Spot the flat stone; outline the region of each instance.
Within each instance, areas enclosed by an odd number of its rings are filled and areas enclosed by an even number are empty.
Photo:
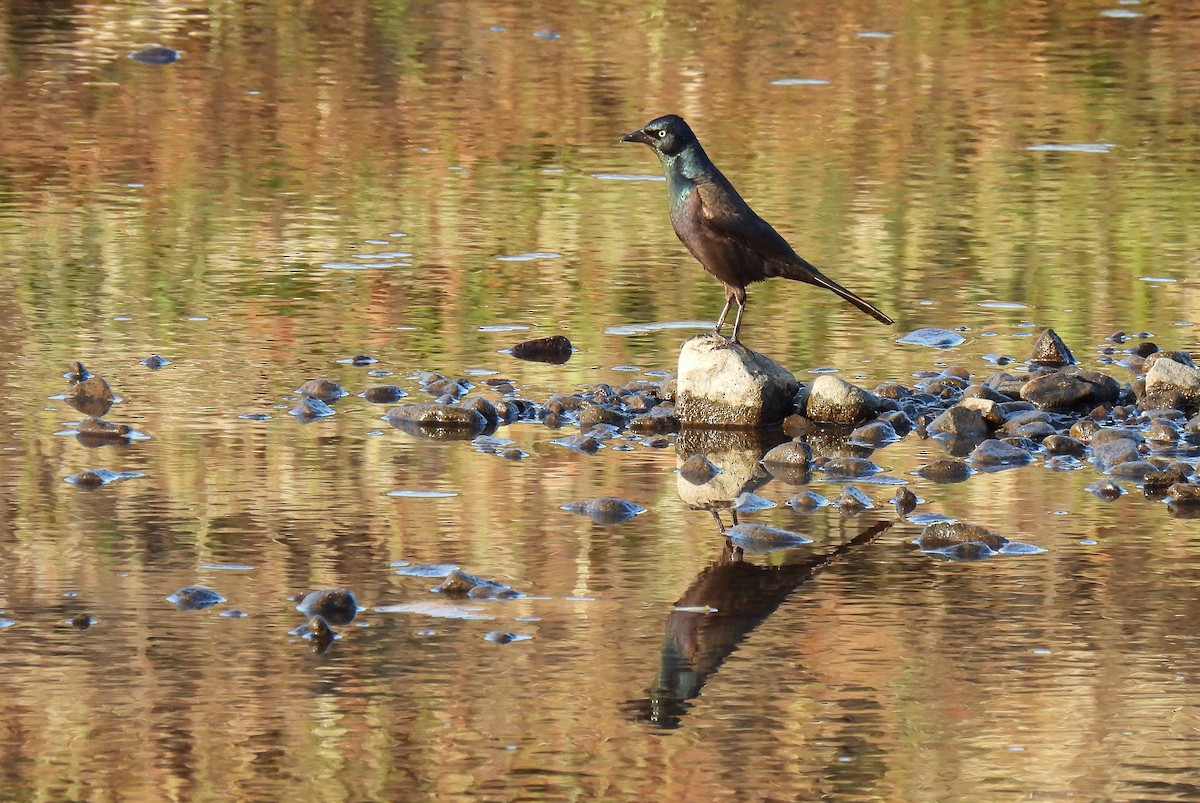
[[[1157,359],[1148,369],[1145,379],[1147,396],[1167,392],[1174,392],[1179,394],[1191,409],[1200,404],[1200,371],[1193,367],[1179,363],[1172,359]]]
[[[1029,453],[1022,449],[999,440],[991,439],[984,441],[972,451],[969,458],[974,466],[981,469],[993,469],[1005,467],[1013,467],[1025,465],[1032,461],[1032,457]]]

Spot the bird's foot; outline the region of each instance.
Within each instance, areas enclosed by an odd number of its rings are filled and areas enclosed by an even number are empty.
[[[739,348],[744,349],[746,348],[738,338],[721,334],[718,330],[714,330],[708,335],[715,340],[717,348]]]

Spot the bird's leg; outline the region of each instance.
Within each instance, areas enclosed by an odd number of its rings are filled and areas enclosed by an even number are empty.
[[[727,300],[719,316],[713,331],[713,334],[720,335],[720,331],[725,321],[728,312],[733,302],[733,297],[731,294],[727,294]]]
[[[732,338],[732,342],[738,345],[742,345],[739,337],[740,327],[747,302],[745,291],[741,290],[738,294],[732,297],[731,300],[736,300],[738,304],[738,308],[735,318]]]

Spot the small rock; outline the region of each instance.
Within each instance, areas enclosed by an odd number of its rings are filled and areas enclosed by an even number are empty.
[[[158,370],[165,366],[170,364],[171,362],[156,354],[152,354],[138,362],[151,370]]]
[[[914,542],[924,551],[940,551],[950,547],[968,543],[977,543],[985,545],[994,552],[999,552],[1006,544],[1010,543],[1009,539],[999,535],[981,526],[961,521],[938,521],[925,526],[921,534]]]
[[[972,472],[970,467],[965,463],[959,460],[944,459],[931,462],[918,469],[916,473],[926,479],[939,484],[946,484],[962,482],[969,478]]]
[[[740,494],[737,498],[733,500],[732,508],[739,512],[748,513],[776,507],[776,503],[759,495],[747,491]]]
[[[1085,444],[1089,444],[1094,434],[1102,429],[1101,425],[1092,418],[1084,418],[1072,424],[1069,430],[1069,435]]]
[[[878,448],[899,440],[900,436],[890,422],[882,420],[874,420],[855,429],[851,432],[849,438],[850,442]]]
[[[785,503],[796,511],[808,513],[830,504],[829,500],[817,493],[812,491],[804,491],[796,494]]]
[[[823,373],[814,380],[807,395],[804,413],[811,420],[828,423],[857,424],[867,421],[874,416],[879,407],[879,399],[872,394],[837,377]]]
[[[1184,483],[1178,483],[1171,486],[1168,490],[1166,495],[1169,501],[1176,506],[1193,506],[1200,505],[1200,485]]]
[[[1194,367],[1182,364],[1172,359],[1156,359],[1146,372],[1146,395],[1165,392],[1174,392],[1180,395],[1190,410],[1200,405],[1200,371]],[[1151,356],[1158,357],[1163,352]]]
[[[771,448],[763,457],[761,462],[769,467],[778,466],[794,469],[796,468],[805,469],[811,465],[812,459],[812,449],[810,445],[801,441],[790,441]]]
[[[87,630],[96,620],[89,614],[84,612],[78,614],[70,620],[71,625],[81,630]]]
[[[679,431],[681,424],[675,413],[674,404],[661,404],[653,408],[647,413],[633,418],[629,423],[629,427],[632,431],[642,434],[663,434]]]
[[[412,433],[412,428],[449,429],[460,430],[469,433],[473,437],[483,431],[487,425],[486,419],[477,410],[433,403],[405,405],[389,410],[384,418],[394,427]]]
[[[568,362],[574,352],[571,342],[567,337],[560,335],[521,342],[511,347],[509,352],[513,357],[521,360],[539,362],[559,365]]]
[[[756,523],[741,523],[728,529],[725,534],[735,546],[746,552],[763,553],[790,548],[809,543],[813,540],[797,533]]]
[[[1156,465],[1147,461],[1138,459],[1119,463],[1110,467],[1107,472],[1115,478],[1138,482],[1143,482],[1147,476],[1160,471]]]
[[[298,401],[295,407],[289,412],[302,423],[309,423],[334,414],[334,410],[327,404],[319,399],[302,397]]]
[[[88,374],[87,378],[70,385],[64,394],[64,400],[71,406],[82,413],[99,418],[108,413],[117,398],[106,381],[101,377]],[[74,363],[83,372],[75,375],[82,375],[88,371],[79,363]]]
[[[1031,379],[1020,388],[1020,398],[1031,402],[1041,409],[1058,410],[1070,410],[1082,407],[1090,407],[1099,404],[1115,402],[1120,395],[1120,386],[1112,378],[1098,372],[1072,366]]]
[[[646,508],[629,501],[614,497],[602,497],[572,502],[562,506],[562,509],[589,517],[598,524],[607,525],[623,523],[642,513],[646,512]]]
[[[443,583],[433,589],[434,591],[450,597],[496,598],[520,596],[519,592],[504,584],[466,573],[460,570],[454,570],[448,575]]]
[[[473,410],[479,413],[485,421],[485,429],[494,429],[499,422],[499,414],[494,404],[485,397],[477,395],[474,395],[464,398],[455,405],[464,409]]]
[[[693,485],[699,486],[707,483],[721,471],[705,456],[701,454],[694,454],[685,460],[678,469],[680,476]]]
[[[353,365],[360,367],[370,365],[379,361],[367,354],[360,354],[352,357],[349,362]]]
[[[1052,434],[1043,438],[1042,445],[1050,455],[1067,455],[1077,458],[1081,458],[1086,454],[1087,446],[1079,440],[1069,436],[1057,434]]]
[[[202,587],[183,587],[165,598],[180,610],[186,611],[206,609],[224,601],[224,597],[210,589]]]
[[[1022,466],[1032,461],[1032,456],[1024,450],[995,439],[990,439],[984,441],[970,453],[969,458],[973,466],[983,470]]]
[[[1097,443],[1095,435],[1091,445],[1093,459],[1100,471],[1106,471],[1119,464],[1139,460],[1140,454],[1136,442],[1130,438],[1119,438],[1105,439]]]
[[[603,443],[591,434],[578,434],[572,436],[556,439],[551,441],[552,444],[562,446],[578,453],[590,455],[596,454],[602,447]]]
[[[980,410],[961,404],[956,404],[945,411],[927,425],[927,431],[931,434],[943,434],[966,440],[972,440],[981,441],[989,437],[991,429]]]
[[[581,408],[578,417],[579,425],[582,432],[586,432],[598,424],[607,424],[624,430],[628,423],[628,418],[620,411],[610,406],[597,404],[587,404]]]
[[[146,47],[129,54],[130,59],[146,64],[155,65],[166,65],[172,63],[180,58],[180,53],[164,46],[155,45]]]
[[[821,469],[827,476],[838,478],[860,478],[870,476],[884,470],[880,466],[865,458],[845,457],[834,457],[825,462]]]
[[[1166,494],[1172,485],[1188,483],[1188,475],[1176,470],[1165,469],[1148,472],[1143,477],[1143,490],[1146,496],[1160,496]]]
[[[1105,479],[1092,484],[1085,489],[1099,498],[1104,501],[1112,501],[1118,498],[1126,492],[1119,484],[1111,480]]]
[[[305,381],[296,391],[302,398],[317,399],[327,404],[331,404],[349,394],[340,385],[330,379],[319,378]]]
[[[904,518],[913,511],[918,503],[918,499],[914,493],[906,486],[901,486],[896,492],[892,500],[899,516]]]
[[[925,346],[941,349],[948,349],[960,345],[965,342],[965,338],[955,332],[939,328],[926,327],[915,330],[897,339],[896,343]]]
[[[1049,367],[1060,367],[1077,363],[1070,350],[1054,330],[1047,327],[1033,346],[1031,362],[1038,365]]]
[[[345,625],[354,621],[360,609],[352,591],[344,588],[321,590],[309,592],[295,608],[309,617],[320,616],[333,625]]]
[[[854,486],[846,485],[836,503],[843,515],[856,515],[864,510],[873,508],[874,504],[870,497]]]
[[[408,395],[404,390],[395,385],[377,385],[366,388],[361,395],[367,402],[375,404],[391,404]]]

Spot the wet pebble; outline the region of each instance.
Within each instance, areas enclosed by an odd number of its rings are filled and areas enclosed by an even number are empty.
[[[96,621],[89,613],[81,612],[68,621],[72,626],[80,630],[85,630],[90,628]]]
[[[501,644],[507,644],[518,641],[530,640],[532,636],[505,631],[491,631],[484,635],[484,640],[492,643]]]
[[[318,378],[305,381],[296,391],[304,399],[316,399],[327,404],[332,404],[348,394],[338,383],[326,378]]]
[[[798,512],[810,513],[830,504],[829,500],[820,494],[813,491],[802,491],[791,497],[786,504]]]
[[[756,523],[741,523],[730,528],[724,533],[735,546],[752,553],[762,553],[791,548],[812,542],[813,540],[797,533]]]
[[[961,521],[943,521],[927,525],[915,542],[922,551],[937,553],[950,559],[963,561],[980,560],[996,554],[1030,554],[1045,551],[1035,545],[1012,541],[979,525]]]
[[[340,588],[312,591],[305,596],[295,608],[308,617],[322,617],[333,625],[344,625],[353,622],[360,609],[354,594],[350,589]]]
[[[155,45],[142,48],[129,54],[129,58],[138,62],[151,65],[166,65],[177,61],[181,54],[175,50],[162,46]]]
[[[573,352],[572,344],[567,337],[560,335],[537,339],[521,342],[511,347],[508,352],[515,358],[522,360],[548,363],[553,364],[564,364],[569,360]]]
[[[807,442],[793,440],[774,447],[764,455],[761,462],[768,466],[781,466],[787,468],[799,468],[806,469],[811,465],[813,452],[811,447]]]
[[[919,500],[915,494],[905,486],[898,488],[892,500],[899,516],[903,518],[913,511],[917,505]]]
[[[224,601],[224,597],[210,589],[202,587],[185,587],[179,589],[165,598],[180,610],[187,611],[206,609]]]
[[[552,440],[552,444],[564,447],[581,454],[594,455],[602,448],[602,442],[590,434],[579,434],[558,439]]]
[[[71,406],[83,414],[99,418],[107,414],[117,399],[107,382],[102,377],[91,375],[81,363],[77,362],[73,365],[71,373],[77,376],[87,376],[71,384],[63,395],[64,400]]]
[[[959,460],[943,459],[931,462],[918,469],[916,473],[924,478],[936,483],[945,484],[963,482],[971,476],[972,470],[967,464]]]
[[[1014,467],[1023,466],[1031,462],[1033,458],[1028,452],[1023,449],[1000,440],[990,439],[981,443],[970,453],[969,458],[972,466],[978,470],[997,470]]]
[[[335,414],[334,410],[325,402],[316,398],[301,397],[295,406],[288,412],[297,418],[300,423],[310,423]]]
[[[1085,489],[1099,498],[1104,501],[1113,501],[1123,495],[1125,491],[1120,485],[1113,481],[1108,479],[1104,479],[1090,485]]]
[[[65,481],[85,490],[94,490],[118,480],[145,476],[139,472],[115,472],[105,469],[88,469],[76,473],[65,478]]]
[[[408,394],[405,391],[396,385],[377,385],[366,388],[360,395],[368,402],[376,404],[389,404],[394,403]]]
[[[678,469],[680,476],[693,485],[704,485],[722,471],[703,454],[693,454],[682,463]]]
[[[874,504],[870,497],[853,485],[846,485],[835,504],[844,515],[856,515],[864,510],[873,508]]]
[[[432,590],[448,597],[468,597],[478,599],[493,599],[516,598],[524,595],[505,584],[477,576],[456,569],[448,574],[445,580]]]
[[[813,381],[804,400],[803,412],[806,417],[814,421],[841,424],[859,424],[872,418],[880,407],[880,400],[873,394],[832,375],[822,374]]]
[[[834,457],[825,462],[821,469],[829,478],[847,479],[867,477],[882,472],[883,468],[868,459],[853,457]]]
[[[925,327],[915,330],[897,339],[897,343],[909,345],[916,345],[941,349],[948,349],[960,345],[965,342],[965,338],[955,332],[940,328]]]
[[[138,362],[151,370],[158,370],[167,365],[171,364],[170,361],[156,354],[152,354]]]
[[[437,438],[442,430],[456,430],[460,437],[471,438],[483,431],[487,425],[486,418],[476,410],[434,403],[425,403],[400,406],[389,410],[384,417],[393,427],[414,435]]]
[[[621,429],[626,428],[629,419],[621,411],[610,406],[598,404],[585,404],[578,413],[579,426],[582,432],[587,432],[597,425],[606,424]]]
[[[311,640],[313,653],[324,653],[333,642],[342,637],[334,629],[327,619],[319,615],[314,615],[306,622],[292,629],[288,634]]]
[[[598,524],[607,525],[623,523],[642,513],[647,512],[645,508],[633,502],[615,497],[602,497],[572,502],[562,506],[562,509],[588,517]]]
[[[1050,367],[1060,367],[1073,364],[1077,362],[1070,350],[1062,339],[1053,329],[1047,328],[1042,333],[1033,346],[1031,362],[1035,364]]]
[[[776,507],[776,503],[759,495],[747,491],[740,494],[733,502],[732,508],[738,512],[747,513],[768,509]]]

